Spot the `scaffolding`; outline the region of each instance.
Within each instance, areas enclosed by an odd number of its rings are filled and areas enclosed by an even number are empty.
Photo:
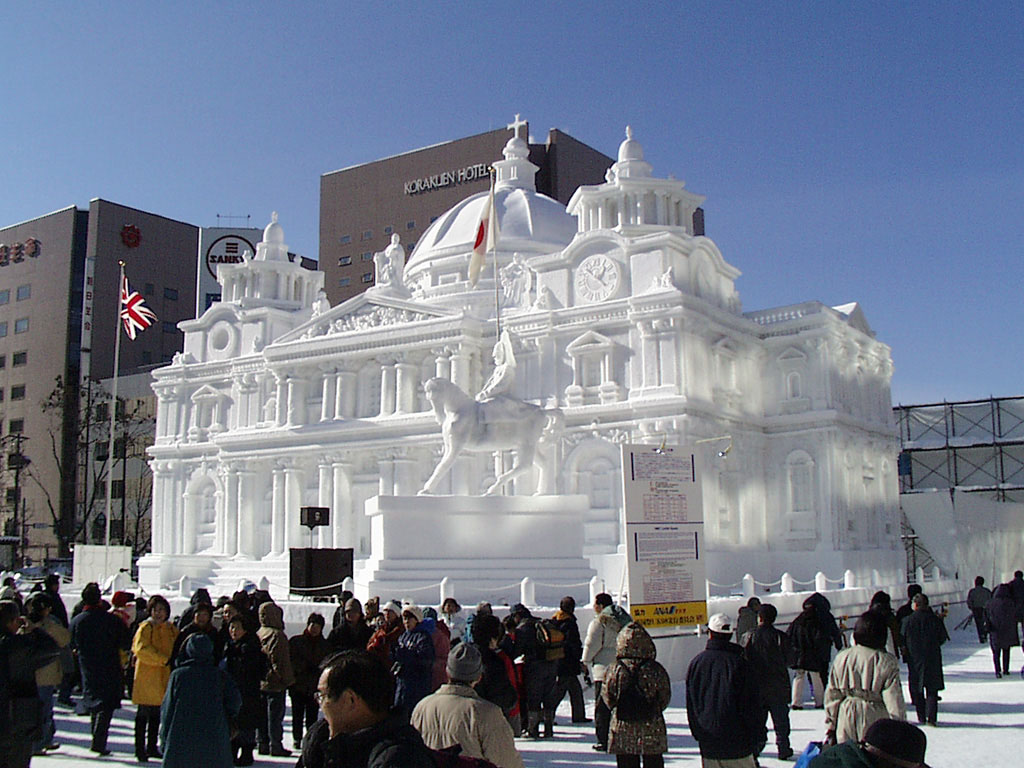
[[[899,460],[900,493],[912,493],[916,491],[956,488],[960,492],[985,493],[1001,501],[1024,502],[1024,397],[1017,397],[894,407],[901,445]]]

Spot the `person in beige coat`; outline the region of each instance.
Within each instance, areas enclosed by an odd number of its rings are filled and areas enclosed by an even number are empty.
[[[502,768],[523,768],[524,762],[515,747],[513,732],[500,707],[481,698],[472,687],[482,677],[483,665],[480,651],[472,644],[460,643],[449,652],[446,667],[450,682],[442,685],[436,692],[421,699],[412,711],[411,724],[420,734],[425,744],[432,749],[441,750],[455,746],[461,747],[460,755],[471,758],[482,758]]]
[[[595,710],[594,715],[596,742],[593,748],[598,751],[607,751],[609,729],[611,714],[601,695],[604,678],[607,667],[614,663],[616,656],[616,640],[619,632],[630,620],[623,610],[614,605],[611,596],[606,593],[599,593],[595,598],[593,609],[596,616],[589,625],[584,642],[581,662],[589,668],[594,685]]]
[[[43,704],[43,719],[41,737],[34,745],[33,753],[37,755],[48,749],[55,749],[59,746],[54,740],[56,730],[53,714],[53,704],[54,694],[62,679],[63,673],[60,658],[57,658],[45,666],[36,670],[35,675],[38,694]],[[25,628],[21,631],[28,632],[39,627],[55,641],[59,648],[64,649],[69,645],[71,637],[69,630],[52,615],[53,603],[52,598],[46,592],[37,592],[30,595],[24,606],[27,612]]]
[[[869,727],[877,720],[885,718],[906,720],[906,710],[901,685],[899,665],[896,657],[884,651],[888,629],[884,617],[877,613],[869,611],[858,617],[853,634],[855,645],[840,652],[833,662],[824,696],[826,727],[826,742],[834,744],[849,741],[862,741]]]

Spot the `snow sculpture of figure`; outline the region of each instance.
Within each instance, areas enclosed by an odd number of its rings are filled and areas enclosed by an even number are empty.
[[[330,304],[325,291],[322,287],[318,292],[316,300],[312,303],[312,316],[317,317],[330,309]]]
[[[374,260],[376,267],[376,287],[383,288],[395,287],[400,289],[405,262],[405,252],[400,243],[400,236],[396,233],[391,235],[391,242],[385,250],[374,254]]]
[[[530,298],[532,278],[532,272],[526,264],[519,253],[515,253],[512,262],[500,270],[501,287],[508,307],[528,309],[530,305]]]
[[[492,400],[500,396],[507,396],[514,384],[516,363],[511,335],[507,329],[502,331],[501,336],[493,348],[493,356],[495,367],[490,377],[475,398],[477,402]]]

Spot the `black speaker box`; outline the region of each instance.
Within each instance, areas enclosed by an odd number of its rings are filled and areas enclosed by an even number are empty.
[[[321,507],[306,506],[300,508],[300,524],[310,528],[329,525],[329,508]]]
[[[290,548],[290,593],[301,596],[336,596],[340,590],[340,584],[344,579],[353,575],[353,549],[349,548],[330,549]]]

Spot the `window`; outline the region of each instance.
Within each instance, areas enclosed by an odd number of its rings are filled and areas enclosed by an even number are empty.
[[[416,221],[412,220],[407,222],[406,227],[407,230],[411,230],[415,228],[415,222]]]
[[[144,295],[150,296],[155,293],[155,287],[153,283],[146,282],[144,286]]]
[[[0,355],[0,369],[4,369],[6,366],[6,355]]]
[[[369,252],[363,252],[361,255],[361,260],[366,261],[370,261],[373,257],[373,253],[368,251]]]
[[[13,401],[18,400],[22,400],[25,398],[26,390],[26,386],[22,384],[23,385],[15,385],[11,387],[10,392],[10,399]]]
[[[25,285],[18,286],[16,290],[16,300],[20,301],[29,299],[31,295],[31,284],[23,284]]]
[[[162,321],[162,331],[165,333],[175,333],[177,330],[176,323],[172,321]]]
[[[339,287],[345,287],[350,285],[351,279],[347,277],[340,278],[338,283]]]
[[[124,497],[124,480],[113,480],[111,484],[111,492],[112,498],[117,498],[119,499]]]
[[[338,266],[346,266],[352,263],[352,256],[343,256],[338,259]]]
[[[346,235],[341,236],[340,241],[341,244],[347,244],[351,243],[352,239],[351,235],[346,234]]]
[[[373,274],[369,272],[362,274],[361,278],[361,282],[365,284],[373,282]]]
[[[15,320],[14,329],[15,334],[26,333],[29,329],[29,318],[20,318]]]
[[[385,227],[383,231],[385,235],[389,236],[393,233],[394,229],[391,225]]]
[[[0,305],[9,303],[10,297],[10,289],[4,289],[0,291]]]
[[[8,333],[8,325],[6,321],[0,321],[0,338],[6,337]]]
[[[178,299],[178,290],[174,288],[168,287],[164,287],[164,298],[168,300],[177,301]]]
[[[0,402],[3,402],[4,400],[4,391],[1,387],[0,389]]]
[[[23,366],[27,364],[27,351],[19,351],[12,354],[12,366],[15,367]]]
[[[372,230],[366,230],[362,232],[361,239],[362,241],[366,241],[372,239],[373,235]]]
[[[20,433],[24,431],[24,419],[11,419],[9,422],[8,432],[11,434]]]
[[[17,502],[17,494],[16,489],[12,488],[6,488],[6,503],[9,505],[15,505]]]

